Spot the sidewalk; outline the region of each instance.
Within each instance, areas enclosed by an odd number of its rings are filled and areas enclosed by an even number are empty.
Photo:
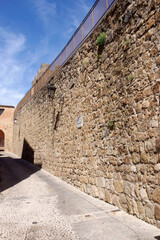
[[[45,178],[49,185],[52,186],[58,197],[58,208],[60,213],[70,216],[77,216],[76,222],[72,224],[72,228],[74,232],[80,236],[82,240],[128,240],[132,239],[139,240],[160,240],[160,229],[157,228],[139,219],[120,210],[116,207],[106,203],[105,202],[87,195],[70,185],[42,170],[42,174],[43,172],[47,178]]]
[[[8,184],[0,194],[0,240],[7,240],[74,240],[74,239],[89,240],[160,240],[160,229],[159,229],[136,218],[120,210],[116,207],[106,203],[98,199],[91,197],[72,186],[64,182],[58,178],[43,170],[36,169],[34,166],[21,159],[17,159],[15,155],[2,153],[0,157],[0,163],[2,167],[2,183],[11,182],[15,184]]]

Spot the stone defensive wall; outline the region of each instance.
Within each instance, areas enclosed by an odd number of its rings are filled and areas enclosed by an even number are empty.
[[[143,220],[160,227],[160,129],[159,125],[160,119],[159,111],[160,69],[160,0],[117,0],[104,18],[82,45],[61,68],[48,78],[45,85],[20,108],[16,110],[13,134],[13,149],[14,153],[33,163],[41,166],[46,170],[93,196],[115,205],[129,213],[134,215]],[[106,35],[106,41],[100,48],[97,44],[97,37],[104,31]]]

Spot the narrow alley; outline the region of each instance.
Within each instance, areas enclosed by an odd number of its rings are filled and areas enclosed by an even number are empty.
[[[21,159],[18,159],[15,155],[2,152],[0,152],[0,167],[1,171],[0,194],[0,240],[60,240],[58,239],[66,240],[78,239],[85,240],[128,240],[132,239],[139,240],[160,240],[160,229],[146,223],[120,210],[116,207],[94,198],[82,192],[47,172]]]

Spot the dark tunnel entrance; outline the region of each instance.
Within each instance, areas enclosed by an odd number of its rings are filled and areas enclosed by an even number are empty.
[[[1,130],[0,131],[0,150],[4,150],[5,136],[4,132]]]

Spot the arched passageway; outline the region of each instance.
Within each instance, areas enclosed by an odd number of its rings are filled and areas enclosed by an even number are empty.
[[[3,131],[1,129],[0,131],[0,150],[4,150],[4,149],[5,135]]]

